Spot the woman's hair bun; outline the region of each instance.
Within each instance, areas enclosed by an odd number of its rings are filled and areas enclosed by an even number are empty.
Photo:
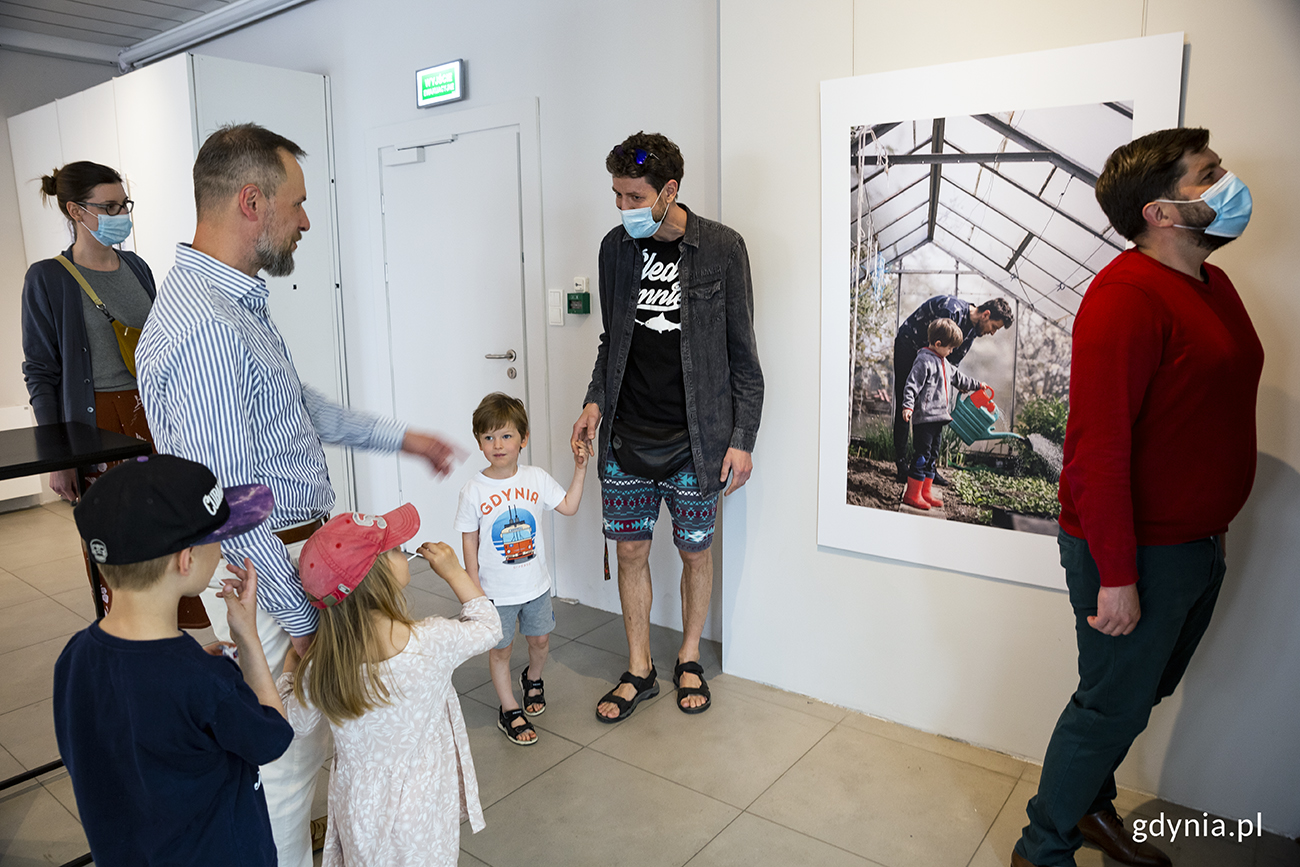
[[[57,197],[57,190],[58,180],[61,170],[56,168],[49,174],[41,177],[41,192],[44,198]]]

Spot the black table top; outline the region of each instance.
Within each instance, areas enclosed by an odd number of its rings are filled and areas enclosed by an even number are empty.
[[[99,429],[83,423],[69,422],[0,431],[0,480],[22,477],[103,462],[117,461],[152,453],[152,444],[127,435]]]

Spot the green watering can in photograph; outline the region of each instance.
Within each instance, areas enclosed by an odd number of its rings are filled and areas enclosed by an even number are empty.
[[[958,400],[952,414],[951,429],[969,446],[981,440],[1013,439],[1028,444],[1026,438],[1018,433],[992,430],[993,425],[1002,413],[993,400],[994,392],[991,387],[986,386]]]

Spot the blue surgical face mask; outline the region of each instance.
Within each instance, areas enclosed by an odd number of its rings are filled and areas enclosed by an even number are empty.
[[[643,239],[654,235],[659,229],[667,215],[667,207],[664,213],[664,217],[657,221],[653,219],[652,212],[663,193],[662,188],[654,203],[649,207],[621,211],[622,222],[629,235],[635,239]]]
[[[1215,217],[1207,226],[1197,227],[1174,224],[1178,227],[1204,232],[1208,235],[1227,238],[1237,238],[1242,234],[1248,223],[1252,212],[1252,199],[1248,188],[1233,172],[1227,172],[1219,180],[1205,191],[1198,200],[1173,200],[1161,199],[1157,201],[1177,204],[1203,202],[1215,211]]]
[[[112,215],[98,214],[98,228],[93,230],[86,228],[97,241],[107,247],[111,247],[121,243],[129,236],[132,229],[132,220],[128,214]]]

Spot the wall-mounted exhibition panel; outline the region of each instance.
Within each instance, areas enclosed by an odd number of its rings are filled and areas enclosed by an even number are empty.
[[[195,138],[191,107],[190,55],[178,55],[116,79],[113,83],[115,92],[117,132],[122,164],[127,169],[130,193],[136,203],[133,232],[136,250],[150,266],[160,282],[174,262],[176,243],[193,239],[196,220],[192,189],[192,168],[195,152]]]
[[[71,239],[66,220],[62,219],[53,200],[46,206],[42,199],[40,178],[63,163],[57,107],[53,102],[8,118],[9,135],[26,259],[28,263],[51,256],[70,245]]]

